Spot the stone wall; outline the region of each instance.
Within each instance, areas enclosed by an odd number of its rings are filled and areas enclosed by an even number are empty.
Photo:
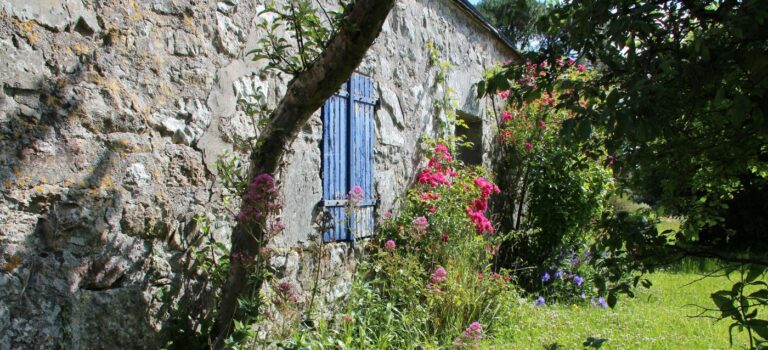
[[[237,101],[261,88],[274,106],[290,77],[262,73],[264,62],[252,62],[245,54],[263,34],[256,26],[262,1],[130,0],[69,0],[49,1],[5,0],[0,5],[0,265],[0,348],[150,348],[162,345],[168,334],[170,316],[178,305],[187,305],[192,319],[209,311],[210,277],[195,264],[195,247],[205,241],[193,216],[201,212],[219,221],[210,237],[227,243],[231,225],[214,165],[219,154],[243,152],[236,145],[255,133]],[[435,132],[434,102],[444,94],[434,83],[435,69],[429,65],[425,45],[429,39],[456,66],[448,77],[463,112],[482,117],[484,106],[474,99],[473,85],[486,67],[510,58],[511,52],[450,0],[400,0],[359,70],[373,78],[383,107],[376,113],[376,196],[382,201],[379,210],[391,209],[412,180],[421,159],[419,138]],[[320,271],[320,305],[335,306],[348,290],[355,263],[354,249],[346,243],[325,244],[320,250],[314,240],[322,186],[320,156],[322,122],[317,113],[292,146],[279,179],[283,185],[285,232],[274,240],[272,261],[278,279],[292,282],[303,298],[307,297]]]

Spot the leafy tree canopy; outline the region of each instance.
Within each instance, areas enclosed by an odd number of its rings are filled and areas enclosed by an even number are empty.
[[[573,92],[560,98],[560,107],[569,109],[572,118],[564,123],[563,133],[584,140],[605,134],[601,140],[611,153],[615,153],[623,182],[644,200],[666,215],[682,215],[686,222],[677,240],[712,247],[758,248],[765,243],[768,207],[763,202],[768,196],[768,154],[766,114],[768,110],[768,33],[765,29],[768,3],[760,0],[686,0],[682,1],[588,0],[558,4],[539,22],[540,30],[549,37],[540,54],[529,54],[534,62],[568,55],[597,69],[598,73],[592,80],[556,82]],[[505,90],[520,72],[510,67],[500,73],[507,79],[490,79],[487,91]]]
[[[484,0],[477,5],[478,10],[495,26],[506,36],[522,50],[527,50],[533,45],[538,43],[542,38],[541,33],[537,29],[536,23],[539,18],[546,13],[546,8],[544,4],[536,0]]]

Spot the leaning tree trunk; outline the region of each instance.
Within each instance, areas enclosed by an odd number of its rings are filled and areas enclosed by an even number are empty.
[[[288,85],[286,93],[273,113],[270,124],[260,138],[260,148],[251,155],[250,180],[261,173],[275,174],[287,147],[296,138],[302,127],[309,119],[354,71],[379,33],[383,24],[396,0],[357,0],[345,10],[344,19],[339,30],[316,61],[304,71],[296,75]],[[222,286],[223,294],[217,310],[217,316],[211,334],[214,348],[220,348],[231,331],[231,326],[237,310],[239,296],[245,291],[261,288],[261,280],[252,283],[248,277],[253,267],[243,264],[241,259],[231,259],[227,282]],[[231,256],[257,256],[259,243],[257,237],[264,237],[263,231],[255,235],[239,222],[232,232]]]

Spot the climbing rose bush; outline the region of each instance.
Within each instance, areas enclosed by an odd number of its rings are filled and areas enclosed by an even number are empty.
[[[530,292],[533,299],[541,295],[549,302],[580,301],[581,292],[590,297],[595,275],[594,271],[569,263],[569,259],[585,252],[598,235],[595,223],[602,217],[608,197],[613,188],[612,172],[608,160],[609,156],[601,144],[580,144],[567,141],[560,136],[561,132],[574,128],[571,112],[561,106],[566,101],[576,99],[582,108],[589,109],[590,101],[582,99],[575,93],[574,84],[589,79],[595,73],[569,59],[563,58],[554,61],[528,62],[524,64],[507,64],[497,68],[499,72],[506,72],[509,80],[502,86],[494,86],[498,81],[486,80],[484,84],[493,97],[502,99],[496,121],[498,129],[496,139],[499,145],[494,156],[494,176],[506,190],[493,204],[499,215],[501,234],[507,237],[501,251],[501,265],[518,271],[519,285]],[[565,276],[578,276],[578,280],[560,278],[559,271]],[[593,130],[580,130],[589,136]],[[546,274],[548,280],[541,279]]]

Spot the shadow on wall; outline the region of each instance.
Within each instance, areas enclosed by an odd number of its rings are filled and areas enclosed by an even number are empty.
[[[206,279],[190,280],[184,272],[193,270],[190,245],[167,249],[177,235],[194,236],[198,231],[191,216],[174,228],[164,219],[169,211],[162,198],[152,191],[147,169],[123,166],[130,153],[146,153],[150,159],[146,134],[148,127],[137,115],[120,112],[126,106],[110,88],[91,84],[101,73],[93,67],[93,55],[80,55],[78,65],[69,73],[58,72],[50,66],[53,76],[22,87],[4,81],[0,95],[0,237],[0,256],[3,260],[0,282],[0,348],[80,348],[99,344],[105,348],[157,346],[164,336],[161,329],[175,302],[188,298],[183,304],[196,306],[189,310],[189,320],[202,319],[209,311],[208,295],[210,288]],[[102,108],[82,109],[85,100],[103,102]],[[200,241],[199,237],[192,237],[189,242]]]

